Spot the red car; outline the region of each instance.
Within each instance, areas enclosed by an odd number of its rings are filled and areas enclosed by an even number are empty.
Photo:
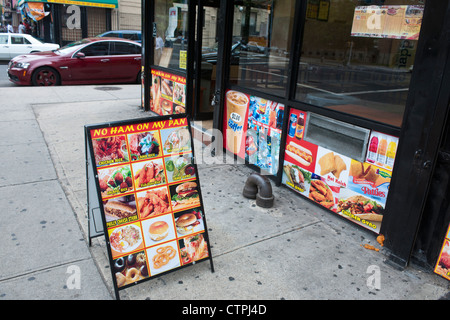
[[[114,38],[86,38],[56,50],[18,56],[10,60],[7,71],[10,81],[19,85],[51,86],[63,84],[136,83],[140,83],[141,59],[141,44],[130,40]]]

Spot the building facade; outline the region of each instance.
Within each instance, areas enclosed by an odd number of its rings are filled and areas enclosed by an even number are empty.
[[[89,1],[63,0],[54,1],[40,0],[1,0],[2,12],[2,25],[11,24],[16,32],[18,32],[18,26],[21,21],[25,21],[29,23],[30,27],[29,32],[38,38],[46,42],[51,42],[63,45],[87,37],[91,37],[110,30],[141,30],[141,0],[111,0]]]

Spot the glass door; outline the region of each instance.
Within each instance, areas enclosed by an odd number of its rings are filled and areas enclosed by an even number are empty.
[[[194,89],[195,95],[194,99],[193,116],[195,120],[205,120],[212,119],[214,110],[211,104],[214,95],[216,80],[218,61],[220,55],[218,49],[219,36],[218,29],[218,20],[220,0],[199,0],[196,6],[196,32],[194,72]]]

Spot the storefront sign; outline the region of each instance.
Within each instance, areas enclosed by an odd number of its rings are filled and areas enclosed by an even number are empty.
[[[69,5],[87,6],[94,7],[109,8],[111,9],[118,8],[118,0],[102,0],[92,1],[70,0],[20,0],[18,5],[21,5],[28,2],[29,3],[35,2],[42,3],[53,3]]]
[[[227,150],[245,160],[249,163],[258,167],[270,174],[276,175],[278,171],[279,154],[284,110],[284,105],[276,102],[245,94],[237,91],[229,90],[226,94],[224,125],[226,132],[224,135],[224,145]]]
[[[395,157],[396,146],[398,138],[386,135],[379,132],[372,132],[371,141],[372,145],[378,138],[376,147],[369,147],[367,162],[361,162],[350,158],[340,153],[327,149],[304,140],[303,135],[308,114],[302,110],[291,109],[289,117],[283,169],[282,183],[322,206],[374,232],[379,234],[391,178],[391,172]],[[374,157],[370,152],[375,150]],[[392,156],[392,161],[386,158]],[[374,161],[370,160],[375,157]]]
[[[186,112],[185,108],[186,100],[186,79],[185,77],[165,72],[154,69],[152,69],[151,74],[152,74],[151,87],[150,110],[160,115],[164,115],[181,114]]]
[[[449,280],[450,280],[450,225],[449,225],[444,242],[442,246],[441,252],[435,268],[435,273],[439,274],[440,275]]]
[[[396,39],[404,39],[417,40],[419,36],[422,20],[424,6],[416,5],[387,5],[383,6],[356,6],[354,15],[351,36],[364,37],[387,38]]]
[[[96,176],[96,185],[113,279],[116,291],[199,261],[208,259],[212,262],[197,170],[195,166],[190,125],[187,117],[153,117],[145,121],[133,121],[93,126],[86,126],[86,134],[89,145],[89,154]]]

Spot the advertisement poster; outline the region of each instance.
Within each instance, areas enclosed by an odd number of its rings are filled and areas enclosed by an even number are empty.
[[[229,151],[250,163],[274,175],[278,173],[278,167],[284,108],[283,104],[253,96],[248,95],[237,91],[229,90],[226,94],[226,98],[224,124],[225,131],[224,138],[224,146]]]
[[[398,142],[398,138],[393,136],[378,132],[372,130],[369,140],[369,145],[367,149],[367,153],[366,162],[377,165],[382,168],[387,170],[392,171],[396,154]]]
[[[97,187],[103,216],[113,278],[116,288],[121,289],[183,266],[211,257],[205,218],[200,192],[197,170],[194,161],[192,141],[187,117],[167,117],[151,118],[144,122],[131,121],[113,126],[109,125],[86,127],[94,166],[97,172]]]
[[[186,104],[186,78],[184,77],[161,71],[152,69],[151,73],[152,75],[150,101],[150,110],[160,115],[182,114],[186,112],[185,108]]]
[[[419,36],[422,21],[424,6],[416,5],[385,5],[383,6],[357,6],[355,10],[351,32],[351,36],[384,38],[417,40]]]
[[[449,225],[443,245],[434,271],[448,280],[450,280],[450,225]]]
[[[376,166],[377,162],[360,162],[341,154],[311,143],[303,139],[304,128],[308,114],[302,110],[291,109],[289,117],[283,167],[282,183],[318,204],[376,233],[380,232],[383,216],[391,178],[391,171],[386,168],[386,162],[393,165],[394,159],[390,162],[384,160],[381,166]],[[389,147],[389,142],[395,142],[395,149],[391,143],[392,157],[395,158],[395,152],[398,139],[378,132],[372,132],[371,138],[376,137],[387,141],[382,143],[387,145],[382,153],[386,154]]]

